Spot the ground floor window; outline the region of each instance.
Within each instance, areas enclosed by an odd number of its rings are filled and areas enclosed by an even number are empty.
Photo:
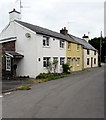
[[[63,65],[65,62],[65,58],[63,57],[61,58],[60,59],[60,65]]]
[[[6,71],[11,71],[11,57],[7,56],[6,57]]]
[[[67,59],[67,63],[69,66],[71,62],[71,58],[69,56]]]
[[[88,57],[87,60],[87,65],[89,65],[89,61],[90,62]]]
[[[80,64],[80,58],[77,58],[76,63],[79,67]]]
[[[43,60],[43,67],[45,67],[49,66],[50,61],[50,57],[44,57]]]
[[[96,64],[96,58],[94,58],[94,64]]]

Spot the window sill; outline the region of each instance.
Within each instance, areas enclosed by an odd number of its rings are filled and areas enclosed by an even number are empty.
[[[50,48],[50,46],[43,46],[43,48]]]

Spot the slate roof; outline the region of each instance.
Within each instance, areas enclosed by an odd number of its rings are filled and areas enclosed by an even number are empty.
[[[94,50],[95,52],[96,49],[86,41],[85,40],[72,35],[68,35],[77,41],[78,42],[80,42],[78,43],[83,45],[83,48],[91,50]]]
[[[23,58],[24,56],[19,53],[18,53],[14,51],[5,51],[6,54],[12,56],[14,58]]]
[[[16,22],[27,28],[28,28],[33,31],[39,34],[46,35],[57,38],[68,41],[79,44],[81,44],[85,49],[96,50],[96,49],[83,39],[77,37],[69,34],[68,35],[64,35],[60,33],[52,31],[53,30],[49,30],[45,28],[44,28],[34,25],[24,22],[15,20]]]
[[[48,36],[54,37],[59,39],[66,40],[72,42],[77,43],[79,42],[75,41],[72,37],[71,39],[67,34],[67,36],[59,33],[57,32],[51,31],[53,30],[49,30],[45,28],[44,28],[34,25],[24,22],[15,20],[16,22],[24,26],[25,27],[26,27],[35,32],[39,34],[46,35],[50,35]]]

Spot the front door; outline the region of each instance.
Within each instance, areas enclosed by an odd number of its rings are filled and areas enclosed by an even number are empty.
[[[91,69],[93,66],[93,58],[91,56]]]
[[[73,58],[72,61],[72,71],[75,71],[75,58]]]

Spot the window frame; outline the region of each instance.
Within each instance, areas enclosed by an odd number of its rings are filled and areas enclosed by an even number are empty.
[[[71,51],[71,42],[68,42],[68,47],[67,45],[69,51],[70,49]]]
[[[76,61],[76,65],[79,66],[80,66],[80,58],[77,58]]]
[[[78,43],[77,45],[77,51],[81,50],[80,49],[80,45]]]
[[[71,63],[71,57],[67,57],[67,64],[70,65]],[[70,59],[70,64],[69,62]]]
[[[6,56],[6,71],[11,71],[11,57],[10,56]]]
[[[47,36],[43,36],[43,47],[49,47],[50,45],[50,37]]]
[[[87,55],[90,55],[90,50],[87,50]]]
[[[65,63],[65,57],[60,57],[60,65],[66,64]],[[63,60],[63,61],[62,62],[62,60]]]
[[[65,41],[64,40],[60,40],[60,48],[65,48]]]
[[[96,64],[96,58],[94,58],[94,64]]]
[[[43,66],[44,68],[49,66],[50,58],[51,57],[43,57]]]

